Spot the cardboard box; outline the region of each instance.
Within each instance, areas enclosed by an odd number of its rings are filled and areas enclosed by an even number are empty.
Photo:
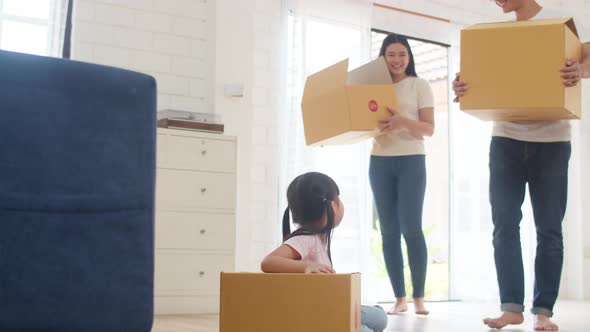
[[[460,97],[460,109],[481,119],[501,121],[539,120],[579,119],[581,115],[581,84],[571,87],[564,87],[558,70],[563,67],[568,57],[581,61],[582,49],[573,20],[569,18],[558,19],[479,24],[461,30],[461,80],[469,83],[469,89],[464,97]]]
[[[221,273],[220,324],[220,332],[324,332],[328,331],[347,332],[360,332],[360,274],[301,274],[279,273]]]
[[[388,106],[397,110],[397,100],[390,74],[384,59],[381,57],[348,73],[348,58],[308,77],[306,83],[303,96],[302,108],[306,145],[332,145],[353,143],[381,134],[374,129],[378,126],[378,120],[391,116],[387,110]]]

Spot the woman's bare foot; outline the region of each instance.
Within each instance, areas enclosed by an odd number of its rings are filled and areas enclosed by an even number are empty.
[[[524,317],[522,313],[510,312],[503,312],[502,315],[496,318],[485,318],[483,321],[488,327],[493,328],[500,329],[508,325],[515,325],[522,324],[524,320]]]
[[[424,298],[414,298],[414,301],[415,313],[419,315],[428,315],[429,313],[429,312],[425,307],[424,302]]]
[[[550,318],[546,316],[542,315],[538,314],[540,315],[534,315],[534,330],[537,331],[558,331],[558,326],[550,320]]]
[[[394,305],[387,313],[389,315],[395,315],[406,312],[408,309],[407,302],[405,297],[399,297],[401,298],[396,298],[396,301]]]

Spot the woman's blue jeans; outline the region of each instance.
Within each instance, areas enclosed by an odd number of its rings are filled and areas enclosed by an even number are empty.
[[[406,156],[371,156],[369,171],[369,176],[381,229],[384,259],[393,290],[396,297],[405,297],[404,265],[401,244],[402,234],[406,243],[413,288],[413,298],[424,297],[424,291],[427,267],[427,249],[424,235],[422,229],[422,213],[426,182],[425,155],[408,155]]]

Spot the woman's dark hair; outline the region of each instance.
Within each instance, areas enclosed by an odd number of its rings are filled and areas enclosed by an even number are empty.
[[[287,194],[288,206],[285,211],[283,217],[283,239],[284,241],[295,236],[302,235],[307,235],[326,234],[327,241],[328,255],[331,261],[330,243],[331,239],[331,233],[334,226],[334,212],[331,204],[339,195],[339,189],[336,183],[327,175],[317,172],[308,172],[297,177],[291,182],[287,190]],[[293,223],[299,225],[299,228],[292,232],[290,230],[290,219],[289,214],[290,210],[293,217]],[[327,223],[325,228],[318,224],[325,211],[327,215]]]
[[[413,54],[407,38],[401,35],[391,33],[383,40],[379,55],[380,56],[385,56],[386,48],[391,44],[395,43],[399,43],[403,45],[407,48],[409,57],[410,60],[406,69],[406,75],[411,76],[418,77],[415,68],[415,63]]]

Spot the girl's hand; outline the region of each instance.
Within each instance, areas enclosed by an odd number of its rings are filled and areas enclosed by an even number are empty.
[[[331,267],[323,264],[313,263],[309,263],[305,268],[304,273],[316,273],[325,274],[336,273],[334,269]]]
[[[405,122],[407,119],[401,115],[395,110],[387,106],[387,110],[388,110],[392,116],[378,121],[379,125],[377,128],[381,132],[385,132],[394,130],[399,129],[405,126]]]
[[[452,84],[453,86],[453,90],[455,94],[455,99],[454,97],[453,102],[459,102],[459,98],[465,95],[466,92],[468,88],[468,86],[466,82],[460,81],[460,73],[456,73],[456,78],[453,80]]]

